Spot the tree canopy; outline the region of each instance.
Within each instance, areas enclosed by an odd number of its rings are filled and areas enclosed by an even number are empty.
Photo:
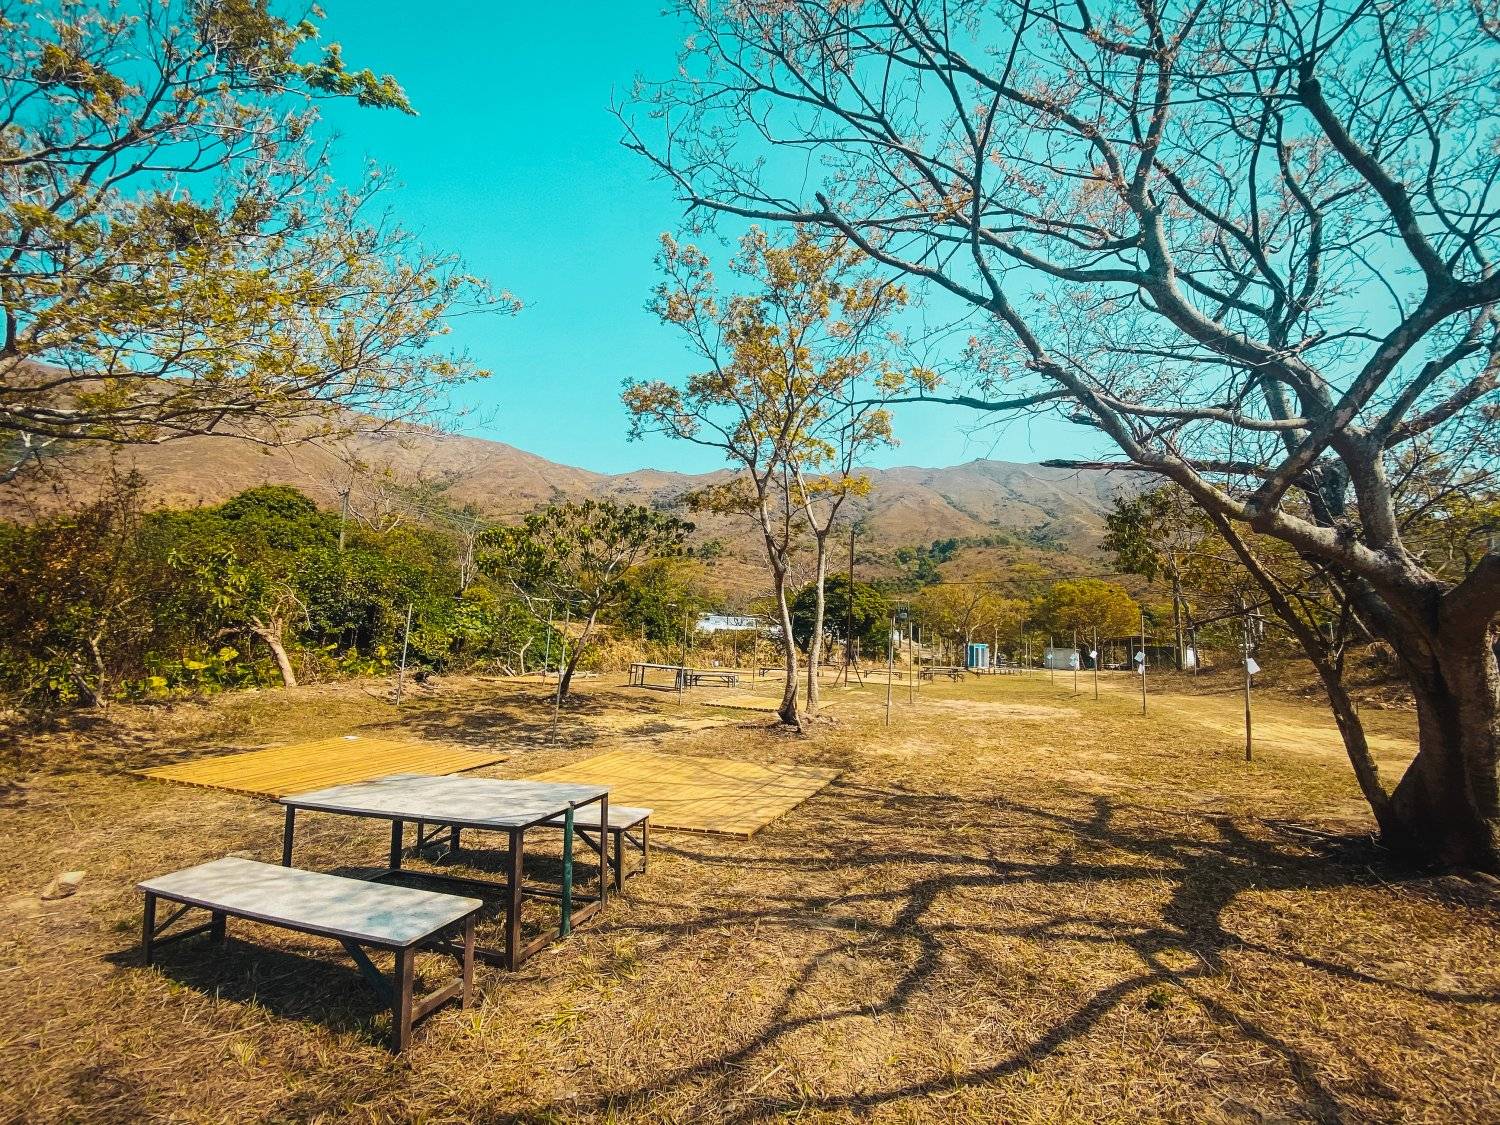
[[[449,314],[467,307],[513,308],[509,298],[495,298],[450,255],[427,252],[389,216],[372,211],[384,175],[376,170],[352,188],[334,187],[316,115],[319,101],[339,97],[379,110],[413,112],[394,77],[351,68],[311,18],[282,17],[268,0],[183,0],[115,5],[63,0],[56,4],[3,3],[0,14],[0,382],[0,476],[16,474],[46,450],[75,442],[142,443],[194,434],[229,433],[261,442],[291,441],[395,422],[431,420],[449,386],[478,374],[463,357],[433,351]]]

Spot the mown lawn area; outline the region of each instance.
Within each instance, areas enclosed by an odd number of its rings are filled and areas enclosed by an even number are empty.
[[[378,684],[344,684],[116,712],[111,718],[15,740],[1,797],[7,845],[0,862],[0,1119],[29,1120],[755,1121],[1483,1121],[1500,1117],[1500,900],[1489,880],[1403,869],[1378,850],[1329,720],[1316,707],[1288,700],[1261,702],[1267,738],[1247,765],[1234,694],[1158,695],[1143,718],[1129,677],[1109,679],[1099,699],[1042,675],[924,686],[915,705],[898,685],[888,728],[883,685],[829,687],[827,717],[803,737],[774,731],[762,710],[774,687],[677,699],[603,679],[583,683],[553,737],[542,685],[459,679],[420,688],[398,712]],[[836,768],[837,782],[748,840],[660,830],[649,870],[595,922],[513,972],[481,967],[478,1004],[433,1015],[403,1057],[384,1050],[385,1018],[337,944],[236,922],[222,955],[190,941],[168,949],[153,970],[139,965],[137,879],[233,852],[275,862],[282,818],[271,801],[141,779],[127,771],[196,754],[359,730],[509,750],[489,776],[520,777],[618,747]],[[377,861],[384,828],[324,817],[299,831],[298,864],[327,870]],[[1411,752],[1409,715],[1370,716],[1387,769]],[[40,890],[62,870],[87,871],[75,896],[43,902]],[[431,954],[418,971],[435,981],[450,965]]]

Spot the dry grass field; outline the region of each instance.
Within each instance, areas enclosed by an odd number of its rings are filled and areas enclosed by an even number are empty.
[[[372,684],[347,684],[118,712],[108,721],[16,741],[5,761],[0,885],[0,1119],[28,1120],[723,1121],[1479,1121],[1500,1118],[1500,903],[1490,882],[1401,869],[1376,848],[1330,721],[1305,703],[1260,701],[1264,740],[1245,764],[1235,694],[1157,695],[1144,718],[1126,677],[1074,696],[1068,676],[925,685],[915,706],[897,686],[892,727],[883,726],[885,687],[829,688],[828,718],[804,738],[772,732],[762,711],[772,687],[694,701],[589,680],[551,738],[539,684],[452,681],[419,690],[398,713]],[[842,772],[832,786],[748,840],[660,831],[649,870],[596,922],[512,972],[482,967],[477,1006],[438,1012],[399,1059],[382,1047],[385,1020],[337,945],[233,921],[223,953],[183,942],[147,971],[138,962],[139,878],[232,852],[276,860],[280,814],[268,800],[141,779],[126,771],[207,752],[359,731],[509,751],[486,775],[520,777],[615,748],[831,767]],[[312,817],[299,837],[299,864],[334,870],[379,860],[383,828]],[[1410,716],[1386,711],[1368,716],[1392,770],[1411,752]],[[44,902],[39,893],[60,871],[87,871],[74,896]],[[436,955],[418,963],[429,980],[449,970]]]

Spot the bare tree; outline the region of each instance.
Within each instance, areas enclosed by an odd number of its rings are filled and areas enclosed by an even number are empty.
[[[1417,458],[1458,490],[1485,488],[1500,460],[1500,335],[1495,308],[1500,299],[1500,115],[1494,81],[1498,46],[1480,8],[1415,0],[1203,3],[1142,0],[744,1],[682,5],[694,33],[676,78],[638,91],[654,123],[628,126],[627,138],[701,211],[836,231],[882,263],[974,311],[964,385],[925,373],[909,395],[1008,413],[1054,409],[1094,430],[1105,456],[1077,463],[1149,472],[1175,481],[1229,536],[1247,530],[1279,540],[1341,585],[1364,625],[1398,652],[1418,702],[1420,750],[1394,789],[1382,780],[1353,713],[1334,706],[1356,776],[1387,843],[1422,858],[1500,868],[1500,673],[1494,649],[1500,558],[1493,545],[1459,576],[1440,573],[1402,530],[1413,500],[1400,466]]]

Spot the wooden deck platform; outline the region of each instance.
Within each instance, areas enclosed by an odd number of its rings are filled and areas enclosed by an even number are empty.
[[[437,775],[457,773],[504,761],[505,754],[472,751],[426,742],[358,736],[344,736],[232,754],[219,755],[133,772],[146,777],[249,794],[277,797],[401,773]]]
[[[690,757],[622,750],[606,753],[535,776],[536,780],[568,781],[609,786],[611,804],[651,807],[653,828],[673,828],[749,837],[823,788],[838,776],[838,771],[790,765],[771,766],[713,758]]]

